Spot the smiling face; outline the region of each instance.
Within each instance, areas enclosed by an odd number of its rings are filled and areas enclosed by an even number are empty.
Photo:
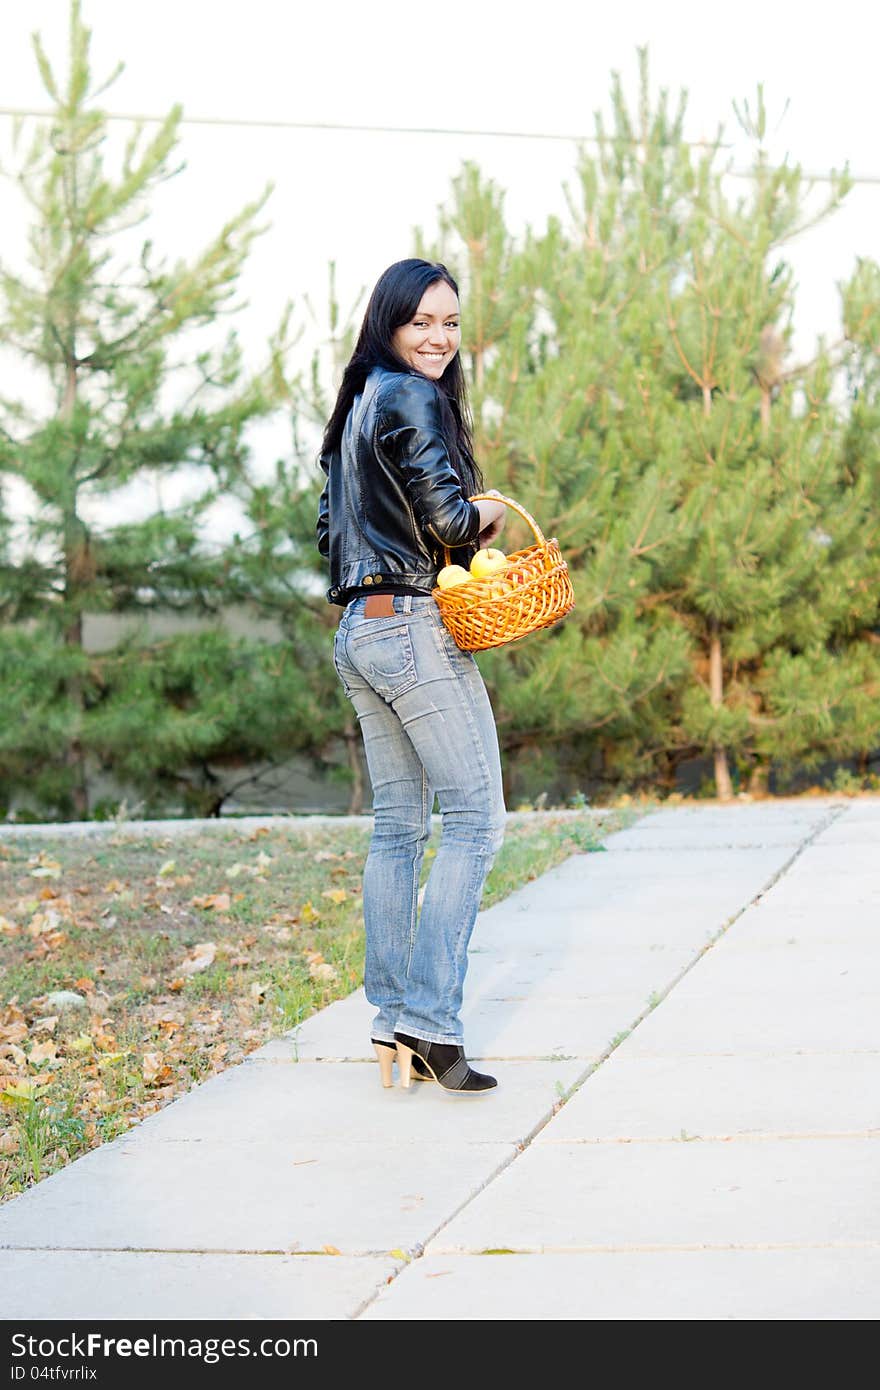
[[[391,343],[399,357],[411,367],[433,380],[439,379],[459,349],[461,336],[459,303],[457,295],[445,281],[439,280],[429,286],[422,296],[416,312],[408,322],[395,330]]]

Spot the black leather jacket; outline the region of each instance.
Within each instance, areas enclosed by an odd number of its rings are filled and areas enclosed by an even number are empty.
[[[438,389],[419,372],[395,372],[378,366],[371,372],[346,421],[340,446],[331,456],[320,459],[328,478],[320,499],[316,533],[318,551],[330,562],[329,602],[341,605],[362,594],[389,592],[430,593],[445,562],[444,546],[468,549],[452,559],[466,565],[477,544],[480,527],[479,509],[468,501],[443,440]]]

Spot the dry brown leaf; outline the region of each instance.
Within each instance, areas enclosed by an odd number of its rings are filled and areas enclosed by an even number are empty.
[[[94,980],[87,976],[83,976],[76,980],[73,987],[78,990],[87,993],[95,989],[95,984]]]
[[[143,1055],[142,1068],[142,1073],[145,1084],[149,1085],[157,1084],[163,1072],[170,1071],[162,1054],[157,1052],[148,1052]]]
[[[31,857],[28,861],[30,875],[34,877],[59,877],[61,872],[60,862],[54,859],[44,851],[40,851],[36,856]]]
[[[116,1046],[116,1040],[111,1021],[93,1017],[90,1026],[90,1034],[96,1047],[103,1051],[113,1051]]]
[[[58,1044],[53,1040],[47,1040],[45,1042],[34,1044],[29,1053],[29,1059],[30,1063],[35,1065],[48,1060],[55,1060],[56,1057]]]
[[[16,936],[21,934],[22,929],[20,925],[0,914],[0,934],[8,936]]]
[[[309,968],[310,977],[316,980],[332,983],[338,981],[338,974],[334,966],[325,962],[321,962],[311,965]]]
[[[6,1131],[0,1133],[0,1153],[5,1154],[9,1154],[17,1152],[19,1147],[17,1135],[11,1131]]]
[[[31,1033],[40,1032],[53,1033],[57,1024],[59,1019],[59,1015],[50,1015],[52,1016],[39,1017],[31,1024]]]
[[[183,976],[188,977],[206,970],[214,961],[217,951],[217,945],[213,942],[203,942],[195,945],[190,956],[177,967]]]
[[[196,907],[207,910],[228,911],[231,905],[230,893],[222,892],[192,897],[191,904]]]
[[[0,1026],[0,1043],[16,1044],[28,1036],[28,1028],[26,1023],[22,1021],[17,1021],[5,1026]]]
[[[322,1247],[325,1254],[332,1255],[341,1255],[342,1252],[334,1245],[330,1244],[326,1244]]]

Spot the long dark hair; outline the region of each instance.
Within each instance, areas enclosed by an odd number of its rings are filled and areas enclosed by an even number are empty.
[[[372,291],[353,353],[345,369],[335,405],[324,432],[321,453],[327,458],[340,444],[346,419],[371,370],[378,365],[399,372],[412,370],[392,347],[394,331],[414,318],[424,292],[433,284],[443,281],[458,295],[458,285],[445,265],[416,258],[407,258],[394,263],[383,272]],[[433,383],[438,390],[444,438],[451,460],[467,494],[483,490],[482,474],[473,457],[472,429],[466,383],[459,352],[455,354],[439,380]]]

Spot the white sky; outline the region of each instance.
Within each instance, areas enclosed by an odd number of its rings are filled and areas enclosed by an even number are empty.
[[[93,69],[102,78],[122,58],[127,69],[103,99],[109,111],[162,115],[177,100],[187,116],[591,135],[595,108],[607,111],[611,72],[617,69],[631,95],[637,88],[636,46],[648,44],[653,87],[689,91],[687,136],[699,140],[724,125],[740,167],[749,157],[732,114],[731,99],[751,98],[763,80],[771,124],[770,155],[790,157],[817,174],[848,162],[853,173],[878,180],[857,185],[840,214],[793,245],[790,256],[801,284],[794,346],[808,355],[819,333],[833,338],[838,328],[836,283],[850,273],[857,256],[877,256],[880,219],[877,80],[880,11],[860,0],[839,0],[832,6],[746,0],[709,7],[704,0],[618,0],[614,5],[550,0],[519,6],[509,0],[445,0],[441,6],[374,0],[292,3],[288,0],[83,0],[84,19],[93,30]],[[164,190],[151,234],[170,253],[195,249],[271,178],[276,186],[266,212],[272,229],[257,242],[243,285],[249,304],[238,325],[249,350],[257,354],[287,298],[325,307],[328,259],[335,259],[344,307],[391,262],[412,252],[412,227],[430,229],[463,159],[473,159],[505,189],[512,226],[542,228],[548,212],[563,211],[562,182],[573,174],[576,146],[568,141],[184,125],[180,150],[188,170]],[[0,0],[0,106],[32,108],[47,104],[30,48],[30,33],[37,28],[57,68],[65,64],[68,0]],[[17,256],[22,226],[7,216],[0,220],[0,260]],[[285,451],[284,430],[254,446],[266,454]],[[0,156],[7,165],[9,117],[0,116]]]

